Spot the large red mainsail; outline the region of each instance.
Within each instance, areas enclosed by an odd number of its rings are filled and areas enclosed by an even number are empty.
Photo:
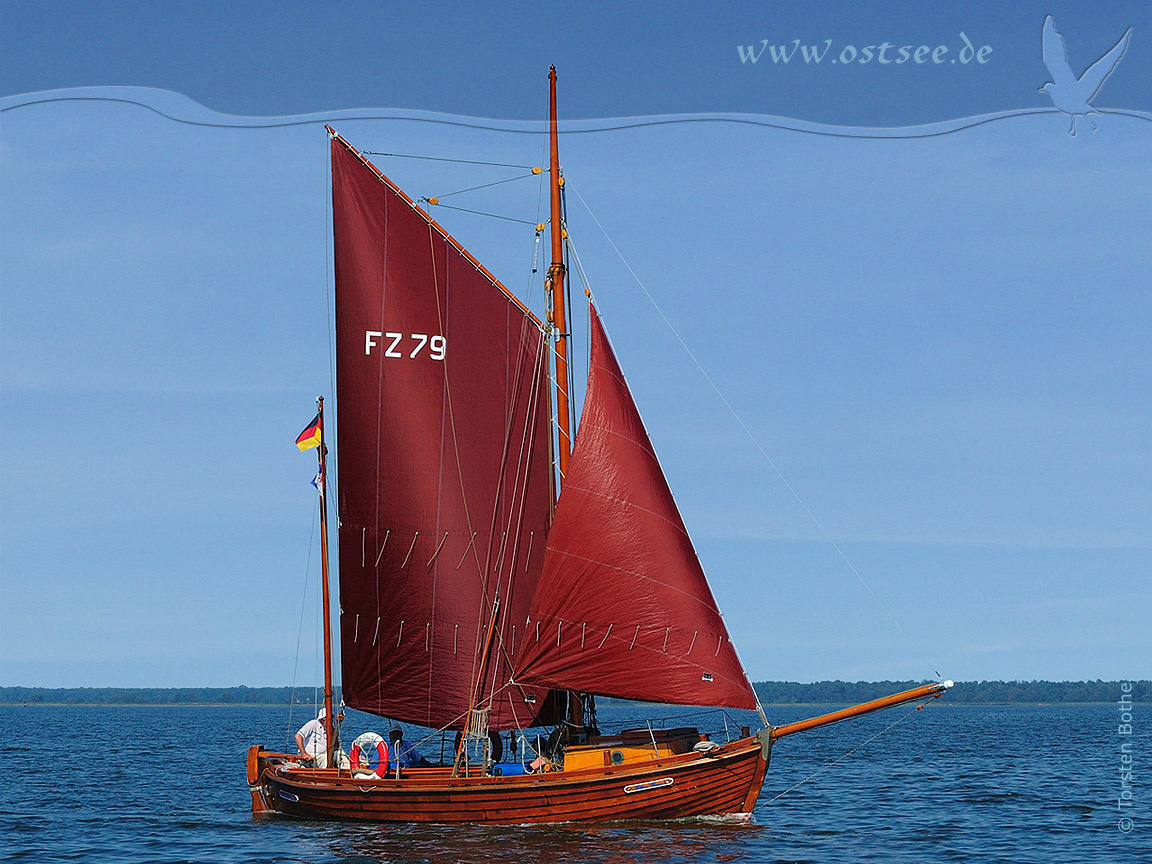
[[[543,572],[527,623],[530,637],[522,642],[517,656],[515,680],[550,687],[566,687],[608,696],[658,702],[755,708],[755,696],[741,666],[644,427],[594,307],[590,306],[591,326],[590,367],[586,396],[569,468],[548,540]]]
[[[546,337],[540,322],[375,168],[336,135],[331,146],[336,293],[340,612],[343,696],[349,706],[392,718],[434,727],[463,727],[479,672],[487,668],[478,704],[495,691],[489,723],[496,729],[528,725],[546,703],[544,690],[506,687],[515,640],[520,639],[542,563],[551,502]],[[487,667],[480,656],[497,596],[501,604]]]

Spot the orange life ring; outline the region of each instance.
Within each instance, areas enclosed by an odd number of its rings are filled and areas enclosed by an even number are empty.
[[[374,771],[377,775],[382,777],[387,773],[389,762],[389,747],[382,737],[375,733],[368,732],[361,735],[353,742],[350,754],[351,770],[366,769]],[[375,756],[375,764],[373,764],[373,752]]]

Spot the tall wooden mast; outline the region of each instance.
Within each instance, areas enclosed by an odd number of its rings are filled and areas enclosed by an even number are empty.
[[[556,98],[556,71],[553,65],[549,71],[550,139],[550,208],[552,260],[547,272],[546,284],[551,294],[551,308],[547,314],[555,359],[556,419],[558,430],[558,463],[561,486],[567,473],[571,451],[570,413],[568,387],[567,335],[565,324],[565,310],[563,240],[561,189],[563,182],[560,172],[558,153],[558,132]],[[486,640],[480,654],[479,674],[473,683],[466,726],[468,735],[486,735],[486,721],[476,715],[485,676],[499,609],[499,596],[494,601]],[[452,775],[457,777],[466,763],[466,734],[457,744]],[[569,720],[582,717],[579,694],[572,693],[569,700]]]
[[[332,766],[335,745],[333,702],[331,616],[330,612],[330,588],[327,523],[326,516],[327,510],[326,491],[327,487],[326,466],[327,449],[324,440],[324,400],[321,395],[317,400],[319,424],[319,443],[318,452],[319,468],[320,520],[322,583],[323,645],[324,659],[324,726],[326,737],[326,747],[327,765]]]
[[[552,262],[548,271],[547,284],[551,289],[551,309],[547,317],[552,326],[555,362],[556,416],[558,431],[558,461],[561,491],[567,475],[572,447],[570,417],[568,354],[567,350],[569,338],[566,325],[565,268],[563,247],[566,231],[563,221],[561,193],[564,182],[560,167],[558,152],[558,132],[555,66],[551,66],[549,74],[550,144],[550,210],[552,253]],[[568,690],[568,707],[567,722],[572,727],[583,730],[585,719],[582,693]]]
[[[558,132],[556,94],[556,71],[553,65],[549,71],[550,93],[550,207],[552,254],[552,262],[548,270],[547,283],[551,290],[552,307],[548,317],[553,329],[554,353],[555,358],[556,416],[559,442],[558,461],[561,487],[567,474],[571,448],[570,414],[568,384],[569,379],[567,350],[568,340],[565,318],[565,270],[563,250],[564,228],[562,221],[561,190],[564,181],[561,175],[558,153]]]

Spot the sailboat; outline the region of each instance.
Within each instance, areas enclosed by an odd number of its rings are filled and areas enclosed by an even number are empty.
[[[247,772],[253,811],[307,818],[407,822],[521,823],[669,818],[752,812],[768,769],[774,740],[790,734],[897,704],[939,697],[951,682],[934,683],[800,723],[770,725],[736,652],[594,304],[588,299],[590,365],[579,430],[571,436],[565,242],[554,67],[549,73],[551,260],[546,279],[552,306],[539,318],[411,198],[330,127],[339,456],[339,619],[343,703],[372,715],[458,734],[449,759],[431,767],[393,767],[383,744],[371,773],[336,759],[328,579],[326,499],[320,502],[324,612],[326,768],[254,744],[248,751]],[[642,728],[603,734],[597,726],[595,696],[684,705],[756,710],[762,727],[743,727],[733,740],[714,741],[694,728]],[[544,726],[527,758],[502,764],[494,746],[500,732],[519,731],[523,742]],[[316,425],[321,480],[326,476],[323,399]]]

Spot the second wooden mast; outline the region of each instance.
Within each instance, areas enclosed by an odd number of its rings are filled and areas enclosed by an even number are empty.
[[[327,449],[324,437],[324,397],[317,397],[319,434],[317,487],[320,495],[319,519],[321,544],[323,644],[324,662],[324,715],[323,722],[326,743],[325,748],[326,767],[333,766],[338,728],[333,706],[333,659],[327,522],[327,486],[326,463]]]

